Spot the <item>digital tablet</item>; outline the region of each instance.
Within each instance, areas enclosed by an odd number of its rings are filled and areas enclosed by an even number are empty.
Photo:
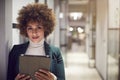
[[[26,55],[22,55],[20,56],[19,57],[19,72],[24,74],[29,75],[34,79],[32,80],[36,80],[34,78],[34,73],[40,69],[43,69],[50,70],[50,57],[48,56],[38,56]]]

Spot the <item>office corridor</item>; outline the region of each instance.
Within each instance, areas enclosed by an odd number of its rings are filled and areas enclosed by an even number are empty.
[[[66,58],[66,62],[67,60],[66,65],[66,69],[65,67],[66,75],[66,80],[102,80],[99,75],[95,68],[90,68],[88,65],[89,59],[87,53],[85,53],[84,48],[83,46],[79,46],[78,44],[74,43],[73,44],[72,49],[67,53]]]

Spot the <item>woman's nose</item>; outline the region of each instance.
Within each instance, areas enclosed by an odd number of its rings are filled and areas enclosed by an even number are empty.
[[[37,33],[39,31],[37,29],[33,29],[32,32],[33,33]]]
[[[33,29],[32,32],[33,35],[36,36],[38,32],[38,30],[37,29]]]

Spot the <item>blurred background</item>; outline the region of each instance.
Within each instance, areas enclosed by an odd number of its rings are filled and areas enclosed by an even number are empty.
[[[56,15],[56,18],[57,24],[53,33],[46,39],[48,43],[52,44],[60,48],[61,50],[65,66],[65,70],[66,80],[120,80],[120,27],[120,0],[0,0],[0,53],[0,80],[6,80],[7,63],[9,52],[11,49],[13,45],[22,43],[26,41],[26,38],[20,36],[19,31],[16,27],[17,22],[16,19],[18,15],[18,11],[26,4],[35,2],[38,3],[42,3],[46,4],[51,8],[53,9]]]

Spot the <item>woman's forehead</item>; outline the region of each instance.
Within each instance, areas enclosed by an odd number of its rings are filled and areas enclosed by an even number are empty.
[[[42,22],[34,21],[30,21],[26,24],[28,25],[33,24],[42,25]]]

